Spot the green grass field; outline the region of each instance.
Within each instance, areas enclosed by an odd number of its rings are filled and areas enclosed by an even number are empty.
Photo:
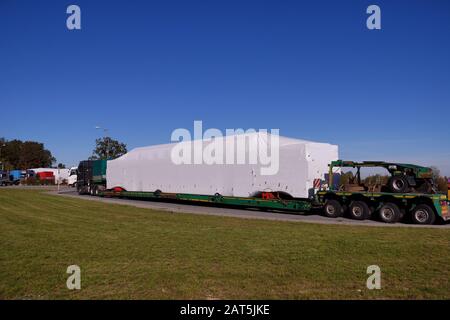
[[[326,225],[270,221],[171,213],[69,198],[46,194],[40,191],[11,189],[0,189],[0,299],[251,299],[328,299],[443,298],[450,299],[450,229],[390,228]],[[366,286],[366,267],[373,264],[380,266],[382,273],[382,290],[368,290]],[[81,291],[71,291],[66,288],[66,267],[73,264],[81,266]]]

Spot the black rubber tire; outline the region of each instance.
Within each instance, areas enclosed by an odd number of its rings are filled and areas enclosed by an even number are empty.
[[[351,218],[355,220],[364,220],[370,218],[371,211],[370,210],[369,206],[363,201],[352,201],[349,206],[348,213],[350,217]]]
[[[436,220],[436,216],[433,209],[428,205],[424,204],[419,204],[421,205],[418,205],[412,210],[411,215],[412,220],[415,224],[428,225],[434,224]]]
[[[392,203],[385,203],[379,210],[379,214],[380,220],[386,223],[394,223],[398,222],[401,218],[402,216],[401,212],[399,208],[396,204]]]
[[[408,192],[409,188],[409,184],[405,176],[393,176],[389,179],[388,184],[388,186],[391,191],[395,193],[403,193]]]
[[[335,218],[340,217],[343,215],[344,211],[342,206],[339,201],[332,199],[328,200],[327,200],[323,208],[323,213],[326,217]]]

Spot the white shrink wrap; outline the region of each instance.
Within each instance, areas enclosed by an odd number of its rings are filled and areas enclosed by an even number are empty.
[[[338,146],[326,143],[321,143],[272,135],[268,133],[255,132],[204,140],[198,140],[136,148],[121,157],[107,162],[107,189],[120,187],[128,191],[137,191],[152,192],[158,190],[169,193],[200,194],[207,195],[220,194],[225,196],[250,197],[261,191],[283,191],[297,198],[308,198],[312,193],[314,179],[324,179],[330,162],[338,159]],[[216,161],[220,158],[222,162],[211,164],[204,158],[205,153],[215,156]],[[238,162],[238,146],[245,145],[244,151],[245,159]],[[185,155],[185,163],[177,164],[180,160],[174,160],[174,155]],[[264,149],[267,156],[263,162],[257,152]],[[278,153],[269,146],[278,139]],[[190,150],[189,147],[193,147],[192,155],[179,150]],[[225,147],[211,151],[213,147],[221,144]],[[250,161],[251,155],[257,155],[257,160]],[[217,150],[223,150],[222,158]]]

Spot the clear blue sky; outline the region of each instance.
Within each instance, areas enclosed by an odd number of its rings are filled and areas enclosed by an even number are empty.
[[[260,0],[156,1],[48,1],[0,0],[0,136],[41,141],[50,149],[59,162],[74,165],[91,154],[95,139],[103,134],[93,126],[107,126],[111,136],[126,143],[129,148],[169,142],[171,131],[177,128],[192,128],[194,120],[203,120],[206,128],[280,128],[280,135],[339,144],[341,159],[403,161],[437,166],[450,175],[450,1],[264,1]],[[81,7],[82,31],[69,31],[66,27],[66,7],[74,3]],[[366,27],[366,7],[374,3],[381,7],[382,30],[369,31]]]

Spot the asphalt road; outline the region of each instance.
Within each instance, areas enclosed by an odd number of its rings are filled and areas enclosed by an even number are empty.
[[[400,227],[431,228],[450,228],[450,222],[442,225],[424,226],[404,223],[388,224],[382,222],[371,220],[357,221],[346,218],[329,218],[322,216],[317,212],[311,213],[303,213],[296,214],[280,212],[263,211],[251,209],[239,209],[219,207],[208,205],[195,205],[170,202],[165,202],[142,200],[135,200],[115,198],[109,198],[95,197],[87,195],[80,195],[71,188],[66,187],[59,191],[55,190],[49,192],[49,193],[67,197],[78,198],[86,200],[125,205],[129,205],[141,208],[145,208],[166,211],[170,213],[186,213],[243,218],[252,219],[259,219],[300,222],[325,224],[344,225],[356,225],[382,227]]]

